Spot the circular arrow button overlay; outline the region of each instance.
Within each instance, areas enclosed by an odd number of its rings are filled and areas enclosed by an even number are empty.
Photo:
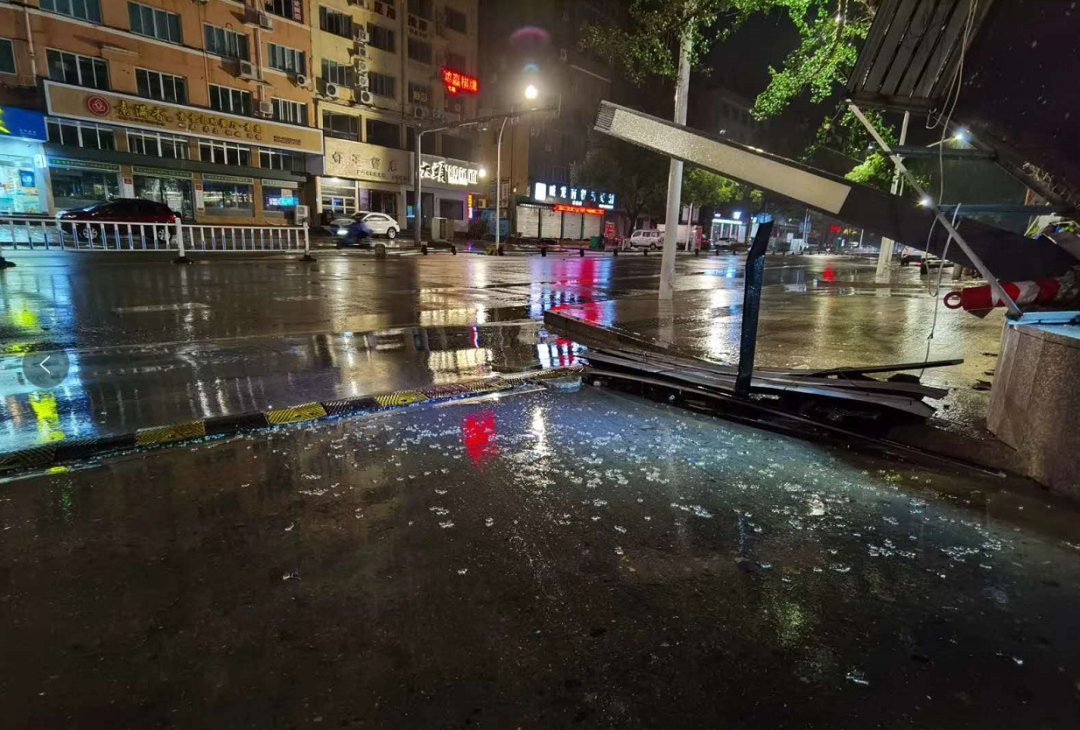
[[[23,357],[23,373],[27,380],[36,387],[46,389],[55,387],[61,383],[68,375],[70,363],[67,353],[61,349],[49,352],[41,352],[28,354]]]

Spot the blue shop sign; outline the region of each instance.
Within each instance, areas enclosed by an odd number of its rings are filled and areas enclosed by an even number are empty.
[[[41,141],[47,141],[47,130],[44,114],[35,111],[12,107],[6,107],[0,106],[0,138],[8,136]]]

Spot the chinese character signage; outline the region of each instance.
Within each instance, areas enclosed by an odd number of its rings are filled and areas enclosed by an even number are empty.
[[[444,185],[461,187],[478,185],[480,168],[472,163],[427,155],[423,155],[421,159],[420,168],[421,179]]]
[[[607,210],[613,210],[615,206],[615,193],[602,192],[579,186],[538,182],[534,186],[534,199],[541,202],[555,202],[568,205]]]
[[[216,112],[196,110],[192,108],[94,89],[85,89],[46,80],[44,83],[49,114],[176,133],[185,133],[195,136],[261,144],[287,150],[322,152],[322,130]]]
[[[458,71],[443,67],[441,71],[444,84],[450,94],[466,93],[476,95],[479,91],[478,79]]]
[[[316,168],[311,170],[315,174],[367,181],[384,182],[394,184],[412,184],[412,153],[369,144],[328,137],[325,141],[325,154],[320,158],[316,158]],[[321,161],[321,170],[317,167]]]

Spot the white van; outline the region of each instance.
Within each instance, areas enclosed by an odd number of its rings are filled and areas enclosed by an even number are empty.
[[[640,249],[657,250],[663,247],[663,232],[656,229],[637,229],[631,233],[630,237],[624,241],[624,249]]]

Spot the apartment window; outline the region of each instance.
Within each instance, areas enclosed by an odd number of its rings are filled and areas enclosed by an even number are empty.
[[[341,86],[354,86],[354,71],[351,65],[342,64],[328,59],[322,59],[321,77],[324,82],[331,83]]]
[[[199,142],[200,156],[201,161],[218,164],[240,166],[250,166],[251,159],[249,147],[230,142],[202,140]]]
[[[266,169],[301,172],[304,170],[304,158],[302,154],[293,153],[267,149],[259,149],[260,163],[260,167]]]
[[[244,115],[252,115],[252,97],[250,92],[216,85],[210,85],[210,106],[212,110]]]
[[[13,44],[12,40],[0,38],[0,73],[13,74],[16,72]]]
[[[79,122],[71,120],[50,119],[47,122],[48,139],[51,143],[63,145],[103,150],[115,150],[115,136],[112,128],[87,122]]]
[[[396,52],[395,49],[395,34],[393,30],[369,23],[367,27],[368,35],[368,44],[375,48],[392,53]]]
[[[414,15],[431,21],[433,14],[433,0],[408,0],[408,12]]]
[[[244,60],[249,60],[248,43],[248,38],[245,34],[239,33],[222,28],[206,24],[204,30],[205,47],[208,52],[217,55],[230,58],[238,58]]]
[[[290,19],[303,24],[303,18],[302,3],[295,0],[266,0],[265,5],[266,11],[282,17]]]
[[[396,78],[393,76],[369,71],[369,91],[375,95],[393,99],[396,98]]]
[[[408,57],[413,60],[426,63],[431,63],[432,59],[432,48],[429,43],[410,38],[408,40]]]
[[[307,105],[302,102],[295,102],[278,98],[272,98],[273,112],[273,119],[277,121],[306,126],[307,124]]]
[[[186,81],[183,77],[171,75],[144,69],[136,69],[137,92],[140,97],[182,104],[187,104]]]
[[[356,141],[360,141],[359,124],[359,118],[353,115],[324,111],[322,115],[322,125],[325,136]]]
[[[131,32],[176,44],[182,43],[180,20],[180,15],[166,11],[132,2],[128,3]]]
[[[269,66],[274,69],[294,74],[304,74],[306,70],[306,61],[304,52],[273,43],[268,43]]]
[[[408,85],[408,102],[428,106],[431,98],[430,86],[423,84],[419,84],[411,82]]]
[[[100,0],[40,0],[40,9],[95,23],[101,23]]]
[[[400,148],[400,129],[399,125],[378,120],[372,119],[366,119],[366,143],[395,148]]]
[[[105,60],[66,52],[47,49],[47,60],[50,79],[76,85],[101,89],[109,89],[108,79],[107,64]]]
[[[330,33],[347,38],[352,38],[354,34],[354,29],[353,20],[351,16],[326,7],[320,7],[319,11],[320,17],[320,27],[322,31]]]
[[[466,14],[450,7],[445,7],[445,24],[447,28],[463,34],[467,33],[466,26]]]
[[[190,148],[186,138],[172,135],[149,132],[142,132],[128,131],[127,135],[128,141],[128,150],[133,153],[170,159],[188,159],[190,155]]]
[[[249,217],[253,216],[253,186],[249,184],[213,181],[204,179],[203,186],[204,211],[209,216],[228,216]]]

